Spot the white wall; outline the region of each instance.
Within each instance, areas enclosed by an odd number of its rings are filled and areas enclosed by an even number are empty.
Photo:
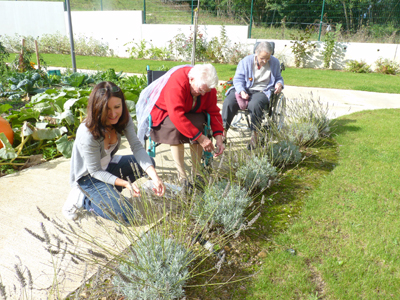
[[[108,43],[109,47],[113,49],[116,55],[122,57],[127,57],[128,55],[125,50],[128,48],[125,44],[133,40],[137,41],[142,39],[142,34],[141,30],[142,22],[142,11],[72,11],[71,16],[73,32],[74,35],[82,35],[88,37],[92,37],[105,43]],[[65,25],[67,29],[66,35],[67,33],[69,35],[68,15],[65,11]]]
[[[0,1],[0,35],[8,35],[13,36],[16,34],[36,37],[46,33],[51,34],[58,32],[65,33],[66,29],[64,21],[64,6],[63,2],[51,2],[29,1]]]
[[[336,43],[334,54],[332,59],[332,63],[331,67],[334,69],[343,69],[348,61],[353,60],[364,61],[374,69],[375,67],[375,62],[380,58],[385,58],[396,61],[400,63],[400,44],[384,44],[362,43]],[[290,40],[266,40],[275,42],[275,56],[278,58],[288,66],[294,66],[294,59],[291,48],[293,44]],[[311,58],[307,60],[305,67],[314,68],[323,68],[324,64],[322,53],[324,48],[324,42],[313,42],[316,44],[316,48]],[[261,41],[265,39],[248,39],[249,45],[250,43],[249,50],[256,41]]]

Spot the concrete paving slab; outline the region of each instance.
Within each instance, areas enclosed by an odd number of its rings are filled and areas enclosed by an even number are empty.
[[[42,244],[30,235],[24,228],[40,233],[43,219],[37,210],[37,206],[50,217],[62,219],[61,209],[69,192],[69,177],[70,159],[59,158],[4,177],[0,177],[0,222],[1,226],[0,237],[0,274],[3,284],[12,289],[14,285],[19,290],[20,284],[15,272],[15,265],[26,266],[32,273],[35,286],[31,299],[49,299],[46,289],[54,280],[54,266]],[[387,94],[342,90],[286,86],[284,92],[287,98],[294,99],[302,96],[307,98],[311,91],[314,97],[319,97],[321,101],[330,105],[332,112],[331,117],[336,117],[358,111],[365,110],[387,108],[400,108],[400,94]],[[171,176],[175,179],[176,171],[170,154],[169,145],[161,145],[157,150],[156,163],[159,174],[164,178]],[[83,269],[78,269],[69,272],[62,282],[61,295],[65,295],[75,289],[81,284]],[[96,224],[89,220],[84,225],[96,235]],[[229,137],[246,137],[246,132],[230,131]],[[129,154],[130,150],[126,142],[124,142],[118,154]],[[186,145],[185,161],[188,171],[190,167],[189,149]],[[137,232],[144,232],[148,227],[136,228]]]

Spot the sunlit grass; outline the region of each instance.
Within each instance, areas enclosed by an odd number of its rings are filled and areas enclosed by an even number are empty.
[[[380,110],[363,112],[344,117],[337,120],[336,138],[337,148],[340,152],[338,161],[326,159],[326,163],[330,164],[332,171],[321,180],[321,184],[305,197],[297,196],[304,201],[304,206],[300,217],[285,231],[275,237],[272,242],[264,244],[270,251],[264,262],[263,270],[254,285],[254,290],[248,294],[248,299],[315,299],[310,297],[316,295],[325,299],[367,299],[390,298],[397,294],[398,285],[395,281],[400,271],[400,261],[397,255],[399,244],[398,237],[400,233],[398,217],[399,207],[398,199],[399,183],[399,162],[396,157],[400,149],[398,143],[393,140],[400,122],[398,116],[400,110]],[[310,174],[300,173],[301,167],[297,176],[303,186],[314,183],[313,175],[318,174],[318,165],[314,165],[315,171],[309,169]],[[325,150],[316,148],[314,152],[317,157]],[[288,251],[293,248],[295,255]]]

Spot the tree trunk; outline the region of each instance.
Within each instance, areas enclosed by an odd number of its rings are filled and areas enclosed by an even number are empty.
[[[346,28],[348,32],[349,30],[349,22],[347,14],[346,4],[345,1],[342,1],[343,6],[344,10],[345,17],[346,23]]]

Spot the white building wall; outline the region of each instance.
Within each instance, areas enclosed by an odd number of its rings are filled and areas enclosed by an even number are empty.
[[[0,1],[0,35],[6,35],[13,36],[17,34],[25,36],[31,36],[36,37],[46,33],[51,34],[58,32],[65,33],[66,29],[64,21],[64,3],[62,2],[21,1]]]
[[[88,37],[92,37],[103,42],[108,44],[114,51],[115,55],[122,57],[128,57],[126,50],[128,47],[124,45],[133,40],[142,40],[142,34],[141,30],[142,22],[142,11],[72,11],[71,15],[73,34]],[[66,35],[69,34],[68,15],[65,11],[65,25],[67,29]]]

